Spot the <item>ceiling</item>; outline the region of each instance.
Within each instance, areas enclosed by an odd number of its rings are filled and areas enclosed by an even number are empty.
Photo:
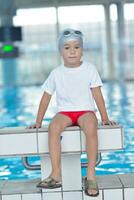
[[[116,3],[123,2],[130,3],[134,2],[134,0],[0,0],[0,15],[9,15],[17,9],[22,8],[31,8],[46,7],[57,6],[55,7],[62,6],[81,5],[99,4]]]

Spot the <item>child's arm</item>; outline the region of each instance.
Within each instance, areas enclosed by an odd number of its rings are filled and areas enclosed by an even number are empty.
[[[102,94],[101,89],[100,87],[94,87],[96,88],[92,88],[91,90],[95,101],[100,113],[103,126],[104,125],[114,125],[117,123],[113,121],[111,121],[109,120],[108,115],[107,113],[105,104],[104,99]]]
[[[28,127],[31,128],[40,128],[42,124],[42,121],[48,107],[49,103],[51,99],[51,96],[53,95],[51,95],[46,92],[45,91],[41,99],[38,110],[36,121],[36,123]]]

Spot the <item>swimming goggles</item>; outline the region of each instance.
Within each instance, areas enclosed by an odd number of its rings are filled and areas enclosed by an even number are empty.
[[[67,37],[72,36],[70,35],[82,36],[82,32],[78,30],[65,30],[63,33],[64,36]]]

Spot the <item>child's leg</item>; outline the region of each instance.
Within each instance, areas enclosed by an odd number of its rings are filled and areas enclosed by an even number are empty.
[[[48,138],[49,144],[49,150],[51,161],[52,167],[51,178],[52,176],[55,180],[59,180],[61,177],[61,169],[60,165],[61,153],[60,136],[61,132],[63,132],[66,127],[71,125],[72,123],[71,119],[68,117],[64,115],[58,113],[53,119],[49,126],[49,131],[48,129],[49,135],[49,140]]]
[[[86,147],[88,162],[87,175],[87,179],[90,180],[95,180],[95,171],[96,159],[98,147],[97,132],[97,119],[94,113],[90,112],[89,113],[83,114],[83,115],[79,117],[78,122],[79,125],[84,132],[86,137]],[[92,190],[88,192],[94,194],[97,192]]]

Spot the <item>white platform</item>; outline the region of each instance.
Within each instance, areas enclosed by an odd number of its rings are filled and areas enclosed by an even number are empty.
[[[16,127],[14,128],[6,128],[0,129],[0,157],[11,156],[15,156],[32,155],[47,154],[49,153],[48,148],[48,131],[47,133],[48,128],[46,127],[39,129],[27,129],[24,127]],[[98,129],[99,151],[105,151],[118,150],[123,148],[123,130],[122,126],[99,126]],[[85,151],[85,137],[79,127],[68,127],[62,134],[61,144],[62,148],[62,153],[72,153],[81,152]]]
[[[69,127],[62,133],[61,138],[61,146],[62,150],[61,163],[62,188],[50,190],[43,190],[39,194],[38,191],[30,193],[30,188],[26,187],[27,191],[23,195],[16,192],[10,194],[10,186],[5,185],[9,194],[5,194],[3,189],[1,193],[2,195],[2,200],[35,200],[86,200],[90,197],[85,196],[83,192],[82,178],[81,169],[81,163],[80,161],[82,152],[85,152],[85,137],[83,133],[79,127]],[[0,157],[22,156],[35,155],[39,155],[41,158],[41,179],[47,178],[51,171],[51,166],[48,148],[48,128],[46,127],[39,129],[27,129],[23,127],[17,128],[8,128],[0,129]],[[98,131],[99,151],[115,151],[123,148],[123,128],[120,126],[99,126]],[[100,188],[100,196],[93,199],[100,200],[104,200],[102,199],[108,200],[109,193],[115,188],[115,184],[114,187],[108,190],[104,191]],[[118,200],[122,200],[122,186],[118,187],[117,188],[115,196],[118,195]],[[117,180],[115,182],[118,186],[119,179],[114,178]],[[25,183],[22,187],[23,190]],[[13,181],[11,185],[14,185]],[[16,188],[12,189],[16,191]],[[125,194],[127,194],[127,189]],[[33,186],[36,188],[36,185]]]

